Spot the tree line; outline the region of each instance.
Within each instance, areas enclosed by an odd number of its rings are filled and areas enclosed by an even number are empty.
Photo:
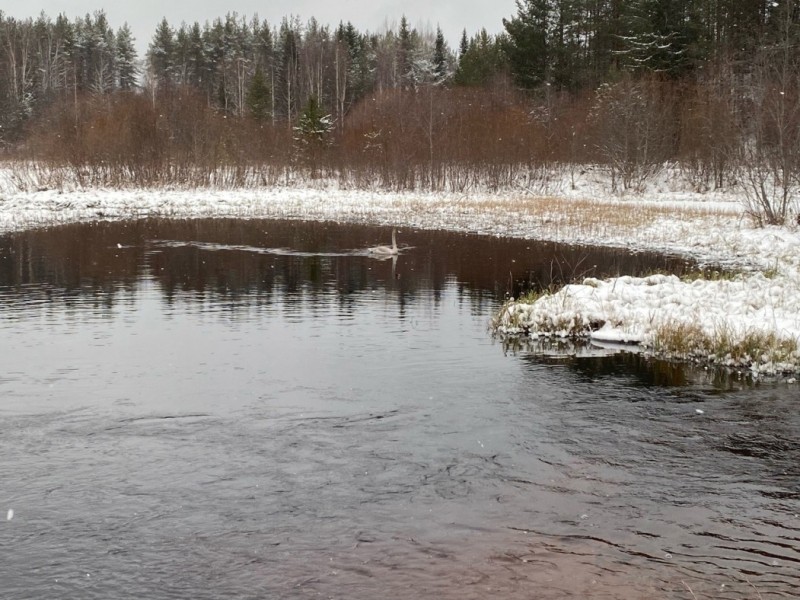
[[[517,15],[504,21],[507,36],[504,45],[516,82],[525,88],[534,88],[544,83],[550,83],[560,88],[577,89],[587,86],[596,86],[613,78],[620,73],[658,73],[673,79],[685,77],[702,78],[708,67],[724,63],[736,65],[738,70],[745,71],[752,67],[754,56],[761,49],[784,40],[786,17],[796,26],[799,8],[797,0],[517,0]]]
[[[534,184],[554,165],[592,163],[610,170],[614,188],[637,187],[668,161],[674,161],[699,189],[750,179],[756,203],[782,194],[788,203],[800,169],[800,0],[517,0],[516,13],[503,20],[502,34],[463,32],[457,48],[449,48],[440,29],[419,32],[404,17],[396,28],[377,33],[363,32],[346,22],[330,28],[314,20],[284,19],[277,25],[232,13],[211,22],[174,25],[162,19],[151,39],[145,56],[139,59],[127,24],[114,31],[102,11],[71,21],[64,16],[19,20],[0,14],[0,147],[15,155],[72,164],[81,177],[136,181],[207,181],[218,176],[231,183],[256,178],[266,183],[301,175],[336,177],[354,186],[371,182],[390,187],[463,188],[475,185]],[[755,175],[737,170],[745,162],[765,164]],[[774,188],[767,194],[757,191],[768,184]]]
[[[377,34],[361,33],[350,22],[333,29],[312,19],[305,23],[296,18],[283,20],[277,28],[255,17],[248,19],[233,13],[203,25],[197,22],[173,27],[165,19],[157,26],[143,61],[138,60],[131,31],[126,24],[114,32],[102,10],[72,22],[60,14],[54,21],[42,13],[37,19],[18,20],[0,13],[0,85],[2,141],[8,142],[24,123],[57,101],[69,101],[82,94],[105,95],[136,88],[159,94],[187,86],[203,94],[208,105],[231,116],[295,120],[312,96],[340,119],[355,102],[371,91],[396,88],[408,89],[422,82],[443,81],[451,75],[457,61],[446,45],[441,30],[424,34],[410,28],[404,16],[398,30]]]

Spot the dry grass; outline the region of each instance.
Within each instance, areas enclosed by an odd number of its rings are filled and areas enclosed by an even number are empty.
[[[522,331],[527,333],[531,325],[526,322],[524,312],[518,309],[528,305],[532,305],[544,297],[551,296],[557,288],[553,287],[542,289],[532,289],[520,295],[519,298],[508,298],[491,319],[490,324],[491,329],[496,330],[502,327],[508,330]]]
[[[524,315],[517,307],[522,304],[532,304],[536,299],[529,300],[509,298],[503,304],[500,308],[490,320],[490,330],[497,331],[501,329],[506,331],[527,333],[529,329],[529,325],[525,322]]]
[[[546,218],[553,216],[560,217],[561,222],[571,227],[580,228],[587,225],[617,228],[646,227],[663,218],[674,218],[677,212],[684,218],[689,219],[697,217],[706,217],[713,214],[717,215],[721,212],[714,208],[697,205],[678,208],[668,205],[661,205],[645,201],[640,198],[630,201],[601,201],[586,199],[574,199],[554,197],[542,197],[538,198],[523,198],[511,201],[518,206],[517,211]],[[732,206],[727,215],[732,216],[738,215],[737,208]]]
[[[666,323],[658,326],[655,330],[651,347],[657,356],[702,362],[737,368],[746,368],[760,364],[795,364],[798,358],[798,343],[796,339],[781,337],[775,333],[754,330],[738,333],[725,324],[719,325],[711,332],[704,330],[698,323]]]
[[[552,294],[555,290],[555,285],[548,288],[539,290],[535,289],[531,289],[519,296],[517,302],[524,304],[533,304],[541,298]]]
[[[670,322],[656,323],[648,340],[642,345],[655,356],[662,359],[686,361],[740,370],[750,370],[754,372],[783,373],[796,372],[800,366],[800,343],[796,338],[771,331],[765,331],[753,328],[742,331],[723,320],[711,329],[704,327],[698,322]],[[604,324],[590,319],[581,311],[531,311],[529,305],[551,297],[550,289],[521,298],[517,301],[509,300],[495,316],[492,321],[492,328],[511,333],[529,333],[544,337],[554,336],[575,339],[585,338]]]
[[[736,218],[739,214],[739,206],[732,204],[728,209],[721,209],[717,206],[679,206],[650,202],[640,199],[628,201],[615,201],[552,197],[521,196],[508,198],[455,199],[451,198],[429,199],[408,203],[407,208],[415,214],[439,214],[460,215],[465,218],[476,215],[491,215],[495,218],[527,227],[533,232],[548,230],[560,230],[565,232],[578,232],[585,236],[594,235],[608,236],[624,234],[649,227],[662,220],[679,218],[683,223],[704,222],[711,216]]]
[[[684,282],[688,283],[701,280],[706,281],[734,281],[741,277],[741,273],[731,270],[727,270],[708,269],[702,270],[698,269],[683,273],[680,278]]]

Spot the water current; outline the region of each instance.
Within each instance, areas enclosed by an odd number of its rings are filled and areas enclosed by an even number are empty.
[[[506,295],[568,277],[690,269],[684,262],[659,256],[411,229],[398,232],[401,256],[377,261],[362,249],[389,241],[391,229],[318,223],[220,220],[81,224],[14,234],[0,238],[0,597],[4,599],[435,598],[621,598],[791,598],[800,596],[800,421],[797,387],[782,382],[752,382],[625,353],[612,355],[586,348],[574,353],[492,339],[486,324]]]

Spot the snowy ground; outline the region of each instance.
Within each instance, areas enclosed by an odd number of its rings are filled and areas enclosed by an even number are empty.
[[[336,185],[236,190],[68,190],[17,191],[0,168],[0,233],[85,220],[139,218],[153,216],[178,217],[232,216],[327,220],[462,231],[575,243],[626,247],[632,250],[652,250],[691,257],[705,264],[738,268],[743,272],[734,278],[686,281],[662,274],[638,279],[625,276],[603,281],[593,279],[570,285],[531,304],[511,303],[496,322],[500,332],[539,335],[585,335],[601,341],[630,341],[658,354],[744,367],[759,373],[800,372],[800,356],[795,348],[800,339],[800,235],[795,227],[756,229],[744,218],[737,193],[695,194],[675,180],[663,178],[642,195],[612,196],[602,176],[584,176],[573,186],[561,181],[535,193],[522,190],[460,194],[391,193],[337,189]],[[666,340],[668,330],[688,340],[686,347]]]

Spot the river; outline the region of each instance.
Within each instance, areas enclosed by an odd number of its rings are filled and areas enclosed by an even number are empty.
[[[588,275],[682,272],[693,266],[668,257],[431,231],[399,230],[398,242],[406,248],[397,259],[376,260],[362,248],[389,241],[391,229],[294,221],[146,220],[73,225],[12,234],[0,238],[0,584],[3,599],[420,598],[793,598],[800,587],[800,416],[797,387],[778,381],[753,383],[731,375],[590,348],[575,353],[493,339],[486,325],[503,298],[523,288]]]

